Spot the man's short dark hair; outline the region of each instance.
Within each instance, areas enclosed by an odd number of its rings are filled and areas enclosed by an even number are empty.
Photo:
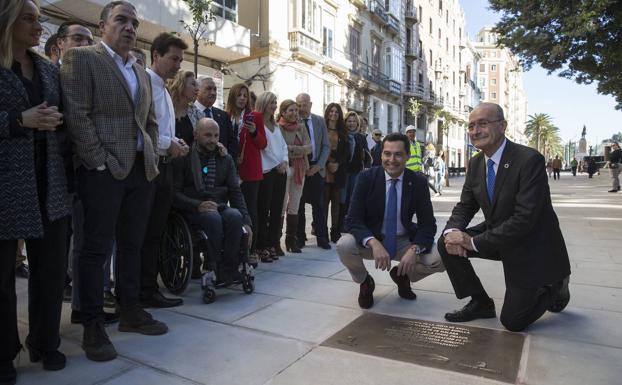
[[[45,55],[49,58],[51,58],[52,52],[52,48],[56,46],[56,44],[58,36],[57,34],[52,34],[47,40],[44,47],[44,51]]]
[[[108,18],[111,12],[116,6],[121,5],[125,5],[129,6],[135,10],[136,10],[135,6],[129,2],[124,0],[121,0],[117,1],[113,1],[105,5],[101,12],[100,16],[100,20],[105,22]]]
[[[78,25],[87,28],[89,27],[84,22],[76,20],[67,20],[60,25],[57,31],[57,37],[59,38],[63,38],[67,36],[68,32],[70,26],[74,25]]]
[[[151,46],[150,52],[151,60],[151,64],[153,64],[154,53],[157,52],[160,56],[164,56],[169,50],[171,46],[184,50],[188,49],[188,45],[178,36],[171,33],[165,32],[158,35],[154,40]]]
[[[406,153],[406,155],[410,155],[410,142],[407,136],[403,134],[399,133],[390,133],[384,137],[382,141],[382,146],[381,148],[383,151],[385,142],[393,142],[400,141],[404,144],[404,148]]]

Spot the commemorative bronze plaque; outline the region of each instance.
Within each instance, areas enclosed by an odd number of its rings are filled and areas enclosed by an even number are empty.
[[[524,334],[467,326],[460,324],[451,324],[403,318],[371,313],[365,313],[321,344],[325,346],[432,367],[489,378],[510,383],[516,382],[524,341]]]

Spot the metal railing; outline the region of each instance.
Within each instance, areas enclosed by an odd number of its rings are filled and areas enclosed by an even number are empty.
[[[405,11],[405,15],[406,19],[413,19],[415,23],[416,22],[418,21],[417,15],[417,11],[415,7],[407,7]]]
[[[311,37],[300,31],[289,32],[289,42],[291,51],[300,51],[303,49],[311,53],[321,56],[322,54],[322,46],[320,42],[314,38]]]
[[[380,2],[381,1],[375,0],[369,0],[369,2],[368,7],[371,13],[376,16],[386,24],[387,23],[389,18],[387,14],[385,5]]]

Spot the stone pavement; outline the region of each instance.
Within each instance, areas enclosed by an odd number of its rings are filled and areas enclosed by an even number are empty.
[[[202,304],[199,284],[194,281],[184,295],[184,307],[152,311],[155,316],[169,325],[170,331],[166,336],[152,337],[117,332],[116,326],[109,327],[108,332],[120,355],[118,359],[105,363],[95,363],[86,359],[80,347],[82,328],[69,323],[69,306],[64,304],[61,349],[68,357],[67,369],[57,372],[44,372],[39,364],[31,364],[25,351],[17,358],[18,384],[116,384],[180,385],[185,384],[314,384],[497,384],[497,382],[477,377],[319,346],[326,339],[363,313],[357,304],[358,286],[352,282],[333,251],[324,251],[314,246],[305,248],[302,254],[285,256],[273,264],[262,264],[257,271],[255,293],[247,295],[238,290],[220,290],[215,304]],[[547,313],[529,329],[519,372],[518,384],[538,384],[589,385],[622,383],[622,253],[622,193],[609,194],[610,180],[605,172],[591,180],[585,174],[575,177],[564,173],[560,181],[550,180],[554,206],[559,217],[571,258],[571,303],[562,314]],[[464,303],[455,299],[448,277],[444,274],[436,274],[414,285],[418,298],[412,302],[400,299],[388,273],[369,269],[376,280],[375,305],[370,312],[442,322],[444,312],[460,307]],[[500,309],[503,301],[504,287],[501,263],[476,260],[474,264],[484,285]],[[452,178],[443,196],[432,198],[440,232],[459,196],[462,178]],[[27,285],[25,280],[18,280],[18,311],[22,342],[27,330]],[[468,323],[482,328],[503,329],[497,318]]]

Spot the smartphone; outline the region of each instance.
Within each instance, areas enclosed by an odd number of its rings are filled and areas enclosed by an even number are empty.
[[[254,116],[252,114],[248,114],[248,116],[247,114],[244,120],[246,124],[254,124]]]

